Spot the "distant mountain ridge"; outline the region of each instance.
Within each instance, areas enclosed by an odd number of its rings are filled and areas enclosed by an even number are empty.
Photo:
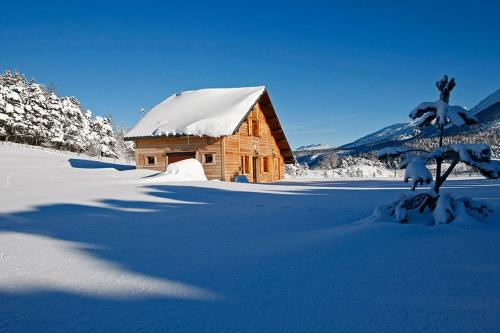
[[[334,159],[333,154],[343,158],[350,155],[356,155],[362,153],[367,153],[381,149],[388,146],[399,146],[405,144],[425,144],[421,142],[430,140],[436,136],[435,128],[432,126],[426,128],[420,129],[412,122],[407,123],[397,123],[383,128],[377,131],[362,137],[352,142],[336,148],[319,148],[320,145],[311,145],[300,147],[294,152],[295,157],[298,163],[305,164],[312,169],[323,169],[324,165],[330,165],[329,161]],[[497,157],[500,149],[498,146],[500,125],[500,89],[498,89],[469,110],[479,120],[479,124],[475,125],[462,127],[450,126],[445,129],[445,136],[463,135],[466,134],[469,138],[482,136],[487,143],[491,145],[494,155]]]
[[[367,135],[350,143],[340,146],[339,149],[354,152],[352,153],[365,152],[381,148],[390,145],[400,145],[404,143],[416,139],[435,137],[435,131],[431,128],[426,128],[421,130],[413,123],[410,122],[406,123],[398,123],[386,127],[373,133]],[[484,129],[491,127],[497,127],[500,122],[500,89],[498,89],[468,111],[478,118],[481,128]],[[444,130],[446,136],[457,134],[471,129],[468,125],[461,128],[454,126],[450,126]]]

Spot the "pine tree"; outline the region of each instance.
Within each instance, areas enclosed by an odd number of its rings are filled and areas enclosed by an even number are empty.
[[[421,214],[428,212],[432,213],[433,223],[440,224],[453,222],[462,211],[466,211],[470,216],[484,216],[488,214],[489,208],[468,198],[455,198],[448,194],[440,194],[440,189],[459,162],[464,163],[475,168],[487,178],[495,179],[500,177],[500,161],[491,159],[491,148],[485,144],[443,144],[443,134],[445,127],[453,125],[458,126],[470,125],[478,122],[476,118],[468,113],[463,107],[449,105],[450,94],[456,84],[454,79],[449,80],[445,74],[442,79],[435,83],[440,95],[439,101],[420,103],[409,115],[419,127],[435,126],[439,139],[438,147],[430,151],[406,147],[390,147],[382,149],[378,153],[379,159],[400,158],[398,167],[405,170],[404,182],[411,182],[411,190],[415,191],[417,185],[430,184],[432,189],[416,195],[407,195],[388,205],[378,208],[404,223],[409,222],[409,211],[416,210]],[[435,180],[427,165],[434,162],[436,166]],[[443,162],[450,162],[448,167],[443,173],[442,169]]]
[[[123,159],[129,162],[135,159],[134,143],[131,141],[125,141],[126,130],[122,127],[117,126],[113,130],[115,142],[115,151],[119,158]]]

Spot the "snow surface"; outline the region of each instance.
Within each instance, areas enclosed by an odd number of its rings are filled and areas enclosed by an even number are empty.
[[[500,182],[476,179],[447,181],[441,192],[454,191],[489,203],[495,211],[485,222],[470,230],[450,225],[436,227],[362,222],[377,207],[409,191],[401,181],[351,180],[325,181],[291,180],[273,184],[250,184],[219,182],[195,182],[156,184],[144,184],[139,181],[156,173],[72,155],[0,145],[0,332],[135,331],[196,332],[500,332],[500,243]]]
[[[130,138],[135,137],[171,135],[187,135],[200,136],[205,135],[216,137],[231,135],[265,90],[264,86],[256,87],[232,88],[221,88],[203,89],[183,92],[172,95],[149,111],[141,121],[126,135]]]
[[[143,182],[148,183],[177,182],[180,181],[208,181],[204,171],[203,167],[199,161],[195,159],[187,159],[181,161],[169,164],[166,171],[152,177],[149,177],[143,180]]]

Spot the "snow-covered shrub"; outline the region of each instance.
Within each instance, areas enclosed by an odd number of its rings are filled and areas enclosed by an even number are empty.
[[[409,115],[419,126],[436,126],[439,136],[439,146],[430,151],[408,147],[388,147],[378,151],[378,157],[383,160],[394,158],[399,159],[399,169],[405,169],[404,182],[410,182],[412,192],[418,185],[431,184],[431,188],[427,192],[414,195],[404,195],[392,203],[378,208],[375,212],[376,216],[388,215],[403,223],[409,222],[413,215],[415,220],[424,219],[425,214],[431,217],[431,224],[445,224],[455,221],[466,214],[472,217],[486,216],[490,210],[486,205],[474,201],[468,198],[456,198],[449,194],[440,194],[440,188],[459,163],[463,163],[476,169],[487,178],[500,178],[500,161],[491,159],[491,148],[485,144],[453,144],[443,145],[443,128],[449,125],[462,126],[477,123],[477,119],[460,106],[452,106],[448,104],[451,90],[455,87],[455,79],[449,80],[446,75],[435,84],[440,92],[440,99],[435,102],[427,102],[419,104]],[[428,167],[432,163],[436,163],[435,180]],[[450,163],[444,172],[441,171],[444,162]]]

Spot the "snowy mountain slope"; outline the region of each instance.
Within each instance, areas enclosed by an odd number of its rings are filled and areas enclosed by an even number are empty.
[[[430,228],[420,226],[365,223],[359,221],[370,215],[374,208],[409,190],[399,181],[287,181],[275,184],[248,184],[207,181],[178,184],[145,184],[141,181],[153,171],[129,170],[125,167],[65,154],[0,145],[0,328],[1,332],[138,331],[174,332],[425,332],[497,332],[500,327],[498,311],[500,268],[500,183],[477,180],[450,181],[442,191],[452,190],[487,201],[496,211],[484,224],[470,230],[449,226]]]
[[[410,123],[398,123],[386,127],[382,129],[371,134],[365,136],[351,143],[341,146],[342,148],[347,149],[353,148],[365,145],[371,145],[383,142],[390,140],[404,140],[415,136],[415,132],[416,128]]]
[[[494,93],[486,98],[473,108],[469,111],[476,116],[481,123],[491,123],[496,126],[500,123],[500,89]]]
[[[406,142],[418,138],[426,138],[434,136],[436,132],[431,129],[425,129],[420,131],[414,123],[398,123],[385,128],[363,137],[351,143],[342,146],[339,148],[351,149],[357,152],[367,151],[380,148],[388,145]],[[469,111],[477,117],[481,124],[488,126],[497,126],[500,121],[500,89],[499,89],[481,101]],[[446,129],[445,135],[452,135],[469,130],[469,125],[462,128],[453,126]]]
[[[475,106],[469,110],[471,113],[477,116],[479,113],[484,111],[495,104],[496,104],[500,103],[500,88],[493,93],[484,99]]]

